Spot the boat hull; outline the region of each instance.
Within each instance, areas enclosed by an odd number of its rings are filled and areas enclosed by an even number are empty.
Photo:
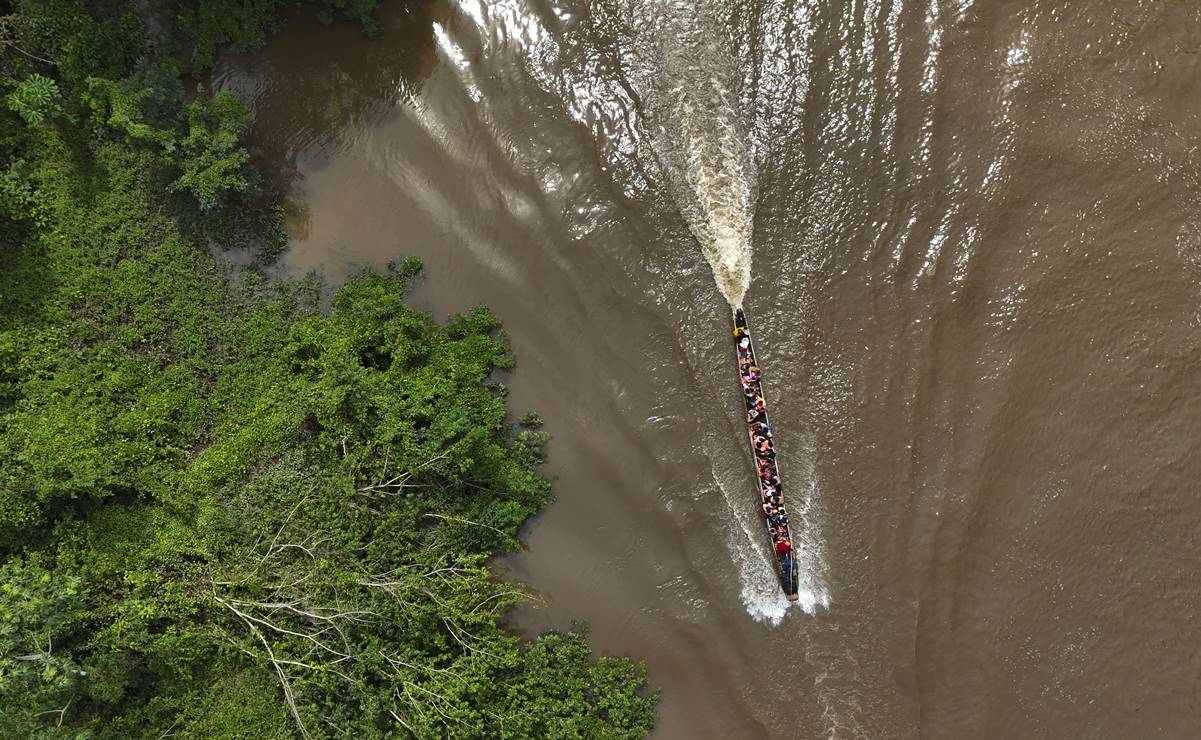
[[[784,500],[784,488],[781,480],[773,435],[768,417],[761,372],[757,362],[748,323],[742,309],[736,309],[734,316],[734,335],[739,374],[745,405],[748,436],[755,467],[760,509],[776,563],[776,575],[788,601],[799,600],[798,585],[799,567],[792,541],[791,524]]]

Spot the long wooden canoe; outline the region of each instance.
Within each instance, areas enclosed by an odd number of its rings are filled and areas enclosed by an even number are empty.
[[[740,381],[745,402],[748,435],[755,464],[760,511],[768,534],[772,555],[776,562],[776,573],[786,598],[791,601],[798,601],[798,563],[792,541],[790,522],[785,504],[772,432],[769,421],[760,368],[757,363],[749,328],[744,312],[740,307],[734,314],[734,336]]]

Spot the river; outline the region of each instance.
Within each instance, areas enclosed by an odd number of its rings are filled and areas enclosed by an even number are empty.
[[[800,737],[1194,737],[1201,734],[1201,495],[1201,346],[1201,126],[1201,5],[1175,1],[915,1],[449,0],[381,10],[381,38],[298,14],[262,52],[225,57],[214,83],[245,96],[256,112],[252,154],[285,196],[291,245],[281,268],[295,275],[318,269],[335,283],[361,268],[416,254],[427,267],[414,301],[440,317],[484,302],[503,319],[519,364],[504,377],[515,410],[534,409],[546,420],[557,501],[525,529],[526,550],[499,565],[544,596],[512,616],[514,627],[532,632],[587,621],[597,651],[644,658],[661,696],[656,738]],[[731,296],[743,301],[755,331],[795,533],[804,546],[802,601],[786,609],[766,557],[729,338]]]

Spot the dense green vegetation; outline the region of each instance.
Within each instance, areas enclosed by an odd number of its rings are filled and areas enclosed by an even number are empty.
[[[155,24],[111,4],[61,0],[31,0],[0,4],[0,737],[560,737],[638,737],[650,729],[653,705],[641,666],[626,659],[591,659],[582,633],[547,634],[524,646],[497,623],[507,609],[527,596],[520,586],[494,579],[484,565],[490,554],[517,548],[516,528],[549,499],[549,484],[536,473],[545,441],[535,422],[507,424],[504,389],[491,374],[513,363],[496,319],[483,307],[440,325],[402,301],[420,266],[411,261],[352,280],[331,298],[316,280],[282,285],[253,268],[232,275],[211,256],[212,246],[254,247],[268,257],[283,247],[275,209],[262,191],[240,140],[250,121],[245,107],[230,95],[187,95],[179,70],[206,65],[220,42],[254,47],[273,26],[279,2],[186,2],[165,7]],[[320,7],[369,21],[370,1],[334,0]]]

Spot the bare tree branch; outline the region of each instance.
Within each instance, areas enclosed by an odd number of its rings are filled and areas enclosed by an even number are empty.
[[[250,620],[246,615],[219,597],[213,596],[216,600],[234,612],[245,623],[252,633],[260,640],[267,652],[269,659],[279,678],[284,692],[286,702],[301,734],[306,740],[311,737],[306,729],[298,711],[290,681],[280,662],[276,657],[269,643],[261,632]]]
[[[447,458],[451,454],[448,450],[428,460],[401,474],[395,476],[388,480],[370,484],[357,489],[358,493],[377,492],[375,491],[393,493],[408,488],[418,487],[417,484],[409,484],[408,480],[417,472],[440,460]]]
[[[61,728],[66,712],[70,705],[72,700],[69,700],[66,705],[60,709],[43,711],[36,714],[35,716],[40,716],[46,714],[53,714],[57,713],[59,715],[55,726]]]
[[[281,627],[271,622],[243,612],[229,602],[214,594],[214,599],[234,612],[245,621],[254,623],[279,633],[296,637],[311,642],[314,646],[339,657],[334,663],[351,659],[350,655],[334,649],[312,635],[291,630]],[[323,634],[326,630],[320,630],[316,634]]]
[[[57,63],[36,55],[24,50],[17,45],[16,42],[10,39],[0,39],[0,43],[11,48],[25,56],[36,61],[53,66]]]
[[[426,513],[425,516],[435,518],[465,523],[484,528],[490,529],[508,538],[513,536],[493,526],[458,517],[444,515],[432,513]]]

